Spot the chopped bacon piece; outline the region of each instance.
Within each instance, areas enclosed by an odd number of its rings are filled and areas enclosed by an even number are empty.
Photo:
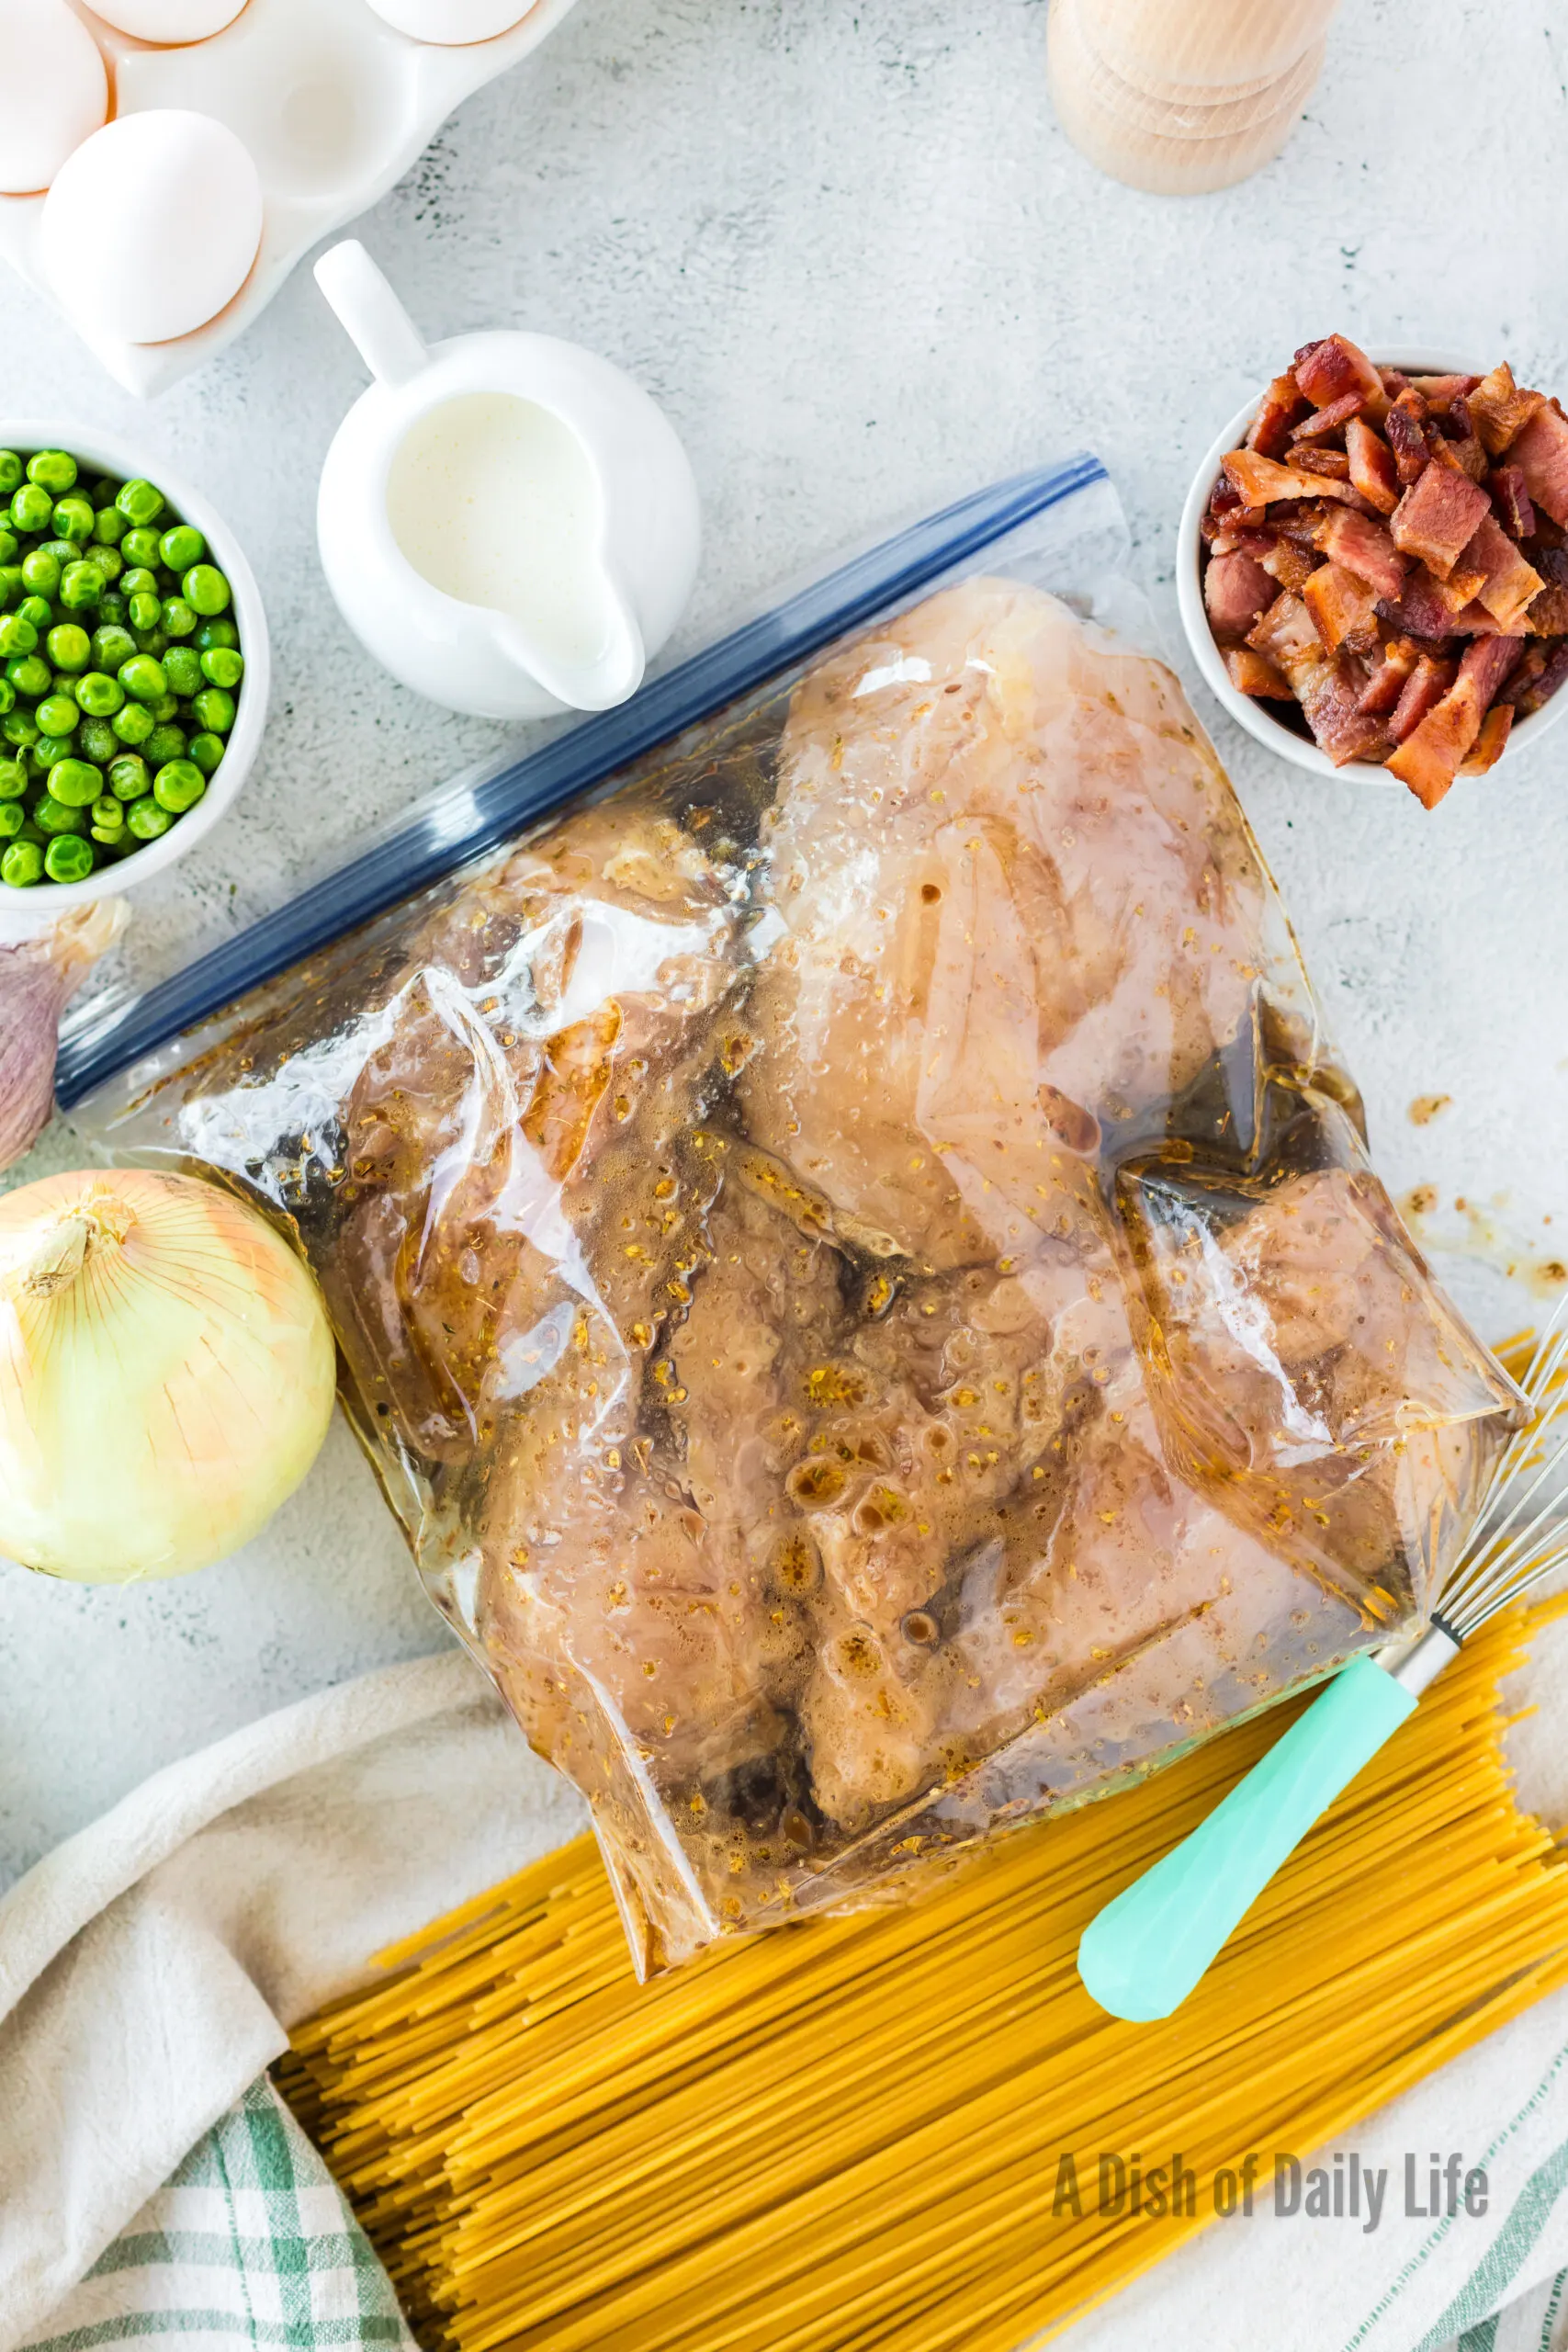
[[[1353,390],[1380,395],[1382,390],[1382,377],[1365,354],[1346,337],[1334,334],[1308,349],[1297,361],[1294,371],[1300,390],[1317,407],[1325,407]]]
[[[1509,445],[1509,458],[1519,469],[1531,500],[1559,525],[1568,525],[1568,421],[1554,405],[1542,404]]]
[[[1555,583],[1544,587],[1530,603],[1526,616],[1528,627],[1531,634],[1540,637],[1568,635],[1568,589]]]
[[[1392,401],[1409,385],[1410,379],[1407,375],[1397,369],[1383,368],[1379,370],[1385,394]]]
[[[1247,643],[1276,665],[1290,679],[1303,661],[1314,663],[1322,661],[1322,647],[1312,616],[1301,596],[1286,590],[1280,594],[1248,634]]]
[[[1376,644],[1378,592],[1363,578],[1332,560],[1314,572],[1301,592],[1325,650],[1335,652],[1344,647],[1354,650]]]
[[[1398,548],[1422,560],[1438,578],[1446,580],[1490,505],[1485,492],[1458,470],[1433,461],[1406,490],[1389,524]]]
[[[1327,496],[1353,503],[1359,497],[1348,484],[1284,466],[1247,449],[1229,452],[1223,461],[1227,474],[1245,504],[1254,506],[1266,505],[1274,501]]]
[[[1326,519],[1319,544],[1326,557],[1371,584],[1381,597],[1398,598],[1410,565],[1398,550],[1387,528],[1360,514],[1337,508]]]
[[[1529,495],[1521,470],[1517,465],[1509,463],[1495,469],[1486,478],[1485,483],[1505,529],[1516,539],[1530,538],[1535,533],[1536,520],[1533,504]]]
[[[1454,665],[1421,652],[1389,721],[1389,731],[1396,743],[1403,741],[1444,695],[1454,676]]]
[[[1506,630],[1521,616],[1543,585],[1542,577],[1529,562],[1489,512],[1482,519],[1450,578],[1477,571],[1481,576],[1472,594]]]
[[[1461,394],[1450,403],[1443,422],[1443,455],[1474,481],[1483,482],[1488,469],[1488,456],[1477,434],[1465,399]]]
[[[1349,473],[1348,458],[1343,451],[1331,447],[1318,447],[1310,444],[1292,447],[1292,465],[1298,470],[1339,481],[1347,481]]]
[[[1280,536],[1275,539],[1269,552],[1258,556],[1257,560],[1281,588],[1299,591],[1319,564],[1317,555]]]
[[[1488,709],[1520,653],[1517,643],[1495,636],[1482,640],[1466,650],[1452,686],[1401,742],[1387,763],[1429,810],[1444,797],[1467,753],[1476,742]]]
[[[1215,514],[1223,514],[1246,503],[1226,474],[1222,470],[1211,492],[1207,511]]]
[[[1520,718],[1532,715],[1552,697],[1568,678],[1568,642],[1549,650],[1543,667],[1529,686],[1517,699],[1516,707]]]
[[[1278,669],[1265,657],[1248,646],[1228,649],[1224,654],[1225,666],[1232,684],[1242,693],[1258,698],[1294,700],[1293,690]]]
[[[1399,601],[1382,616],[1392,619],[1402,631],[1429,642],[1441,640],[1452,632],[1456,621],[1441,594],[1440,585],[1424,566],[1418,566],[1406,579]]]
[[[1506,703],[1496,703],[1487,713],[1472,749],[1461,763],[1460,774],[1465,775],[1484,774],[1495,764],[1506,745],[1515,717],[1514,707]]]
[[[1384,722],[1358,709],[1359,698],[1364,681],[1359,668],[1342,657],[1298,664],[1292,682],[1314,740],[1337,767],[1358,760],[1382,762],[1388,752],[1390,741]]]
[[[1337,399],[1310,413],[1296,424],[1291,435],[1292,444],[1298,445],[1304,440],[1325,439],[1336,433],[1366,408],[1368,393],[1364,386],[1357,386]]]
[[[1536,641],[1527,647],[1519,663],[1496,699],[1522,708],[1526,698],[1544,672],[1551,649]]]
[[[1426,435],[1427,408],[1417,390],[1408,386],[1393,402],[1384,422],[1384,430],[1401,483],[1407,486],[1415,482],[1427,466],[1430,454]]]
[[[1292,373],[1287,373],[1271,380],[1246,437],[1246,447],[1267,458],[1279,458],[1284,450],[1292,424],[1309,407]]]
[[[1460,559],[1446,581],[1432,581],[1435,592],[1451,615],[1457,616],[1465,612],[1474,601],[1486,578],[1485,569],[1472,563],[1468,544],[1466,551]]]
[[[1351,419],[1345,433],[1349,481],[1372,506],[1384,514],[1391,514],[1399,502],[1400,489],[1393,455],[1386,444],[1361,415]]]
[[[1449,373],[1434,375],[1415,375],[1408,379],[1432,410],[1446,413],[1456,400],[1467,396],[1483,379],[1473,375]]]
[[[1281,502],[1269,508],[1269,524],[1281,537],[1303,548],[1315,548],[1322,534],[1329,508],[1323,501],[1315,499],[1305,503]]]
[[[1418,661],[1425,658],[1413,639],[1396,637],[1384,646],[1381,662],[1359,696],[1358,708],[1365,715],[1382,716],[1393,712]]]
[[[1495,457],[1502,453],[1544,402],[1544,394],[1517,388],[1509,364],[1503,362],[1480,381],[1469,397],[1469,408],[1480,437],[1488,453]]]
[[[1242,636],[1271,604],[1277,592],[1274,581],[1250,555],[1239,551],[1214,557],[1209,563],[1204,579],[1205,606],[1216,637]]]

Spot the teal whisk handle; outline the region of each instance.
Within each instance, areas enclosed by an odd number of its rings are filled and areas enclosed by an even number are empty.
[[[1352,1660],[1209,1816],[1177,1847],[1100,1911],[1083,1933],[1077,1958],[1081,1980],[1099,2006],[1127,2021],[1150,2021],[1169,2016],[1194,1989],[1236,1926],[1313,1824],[1413,1711],[1421,1690],[1456,1653],[1456,1644],[1434,1628],[1395,1672],[1365,1655]]]

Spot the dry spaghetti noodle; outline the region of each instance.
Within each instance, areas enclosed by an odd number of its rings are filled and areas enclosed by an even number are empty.
[[[1214,2176],[1253,2148],[1313,2149],[1568,1978],[1568,1878],[1549,1834],[1516,1807],[1503,1755],[1498,1681],[1523,1656],[1531,1620],[1517,1611],[1478,1638],[1297,1853],[1184,2009],[1160,2026],[1123,2025],[1095,2009],[1074,1973],[1077,1934],[1101,1903],[1190,1826],[1280,1732],[1280,1713],[1230,1732],[1139,1789],[1015,1835],[915,1905],[774,1933],[637,1987],[601,1864],[584,1838],[386,1957],[397,1973],[319,2018],[298,2034],[283,2083],[368,2224],[426,2344],[457,2352],[1007,2352],[1118,2288],[1210,2219]],[[1194,2212],[1099,2211],[1091,2183],[1101,2151],[1157,2167],[1178,2154],[1198,2185]]]

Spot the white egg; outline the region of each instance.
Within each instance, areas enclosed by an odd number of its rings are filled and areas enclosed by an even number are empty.
[[[96,13],[115,28],[152,44],[186,45],[204,40],[222,30],[241,14],[247,0],[91,0]]]
[[[210,117],[181,109],[155,109],[119,117],[78,148],[55,179],[41,213],[41,247],[44,267],[63,307],[86,329],[131,344],[156,344],[187,334],[215,317],[239,291],[254,262],[263,231],[264,201],[259,175],[249,151],[231,129]]]
[[[103,59],[87,28],[63,0],[0,0],[0,194],[29,194],[47,188],[72,152],[101,127],[108,110],[107,77]]]
[[[369,0],[369,4],[386,22],[411,37],[434,45],[464,45],[484,41],[513,28],[529,11],[533,0]]]

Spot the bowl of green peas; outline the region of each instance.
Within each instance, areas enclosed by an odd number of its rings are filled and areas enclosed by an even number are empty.
[[[233,802],[260,747],[271,670],[265,618],[254,575],[228,529],[199,494],[160,465],[150,477],[129,452],[91,433],[0,419],[0,939],[44,929],[68,906],[119,892],[164,870],[207,834]]]

